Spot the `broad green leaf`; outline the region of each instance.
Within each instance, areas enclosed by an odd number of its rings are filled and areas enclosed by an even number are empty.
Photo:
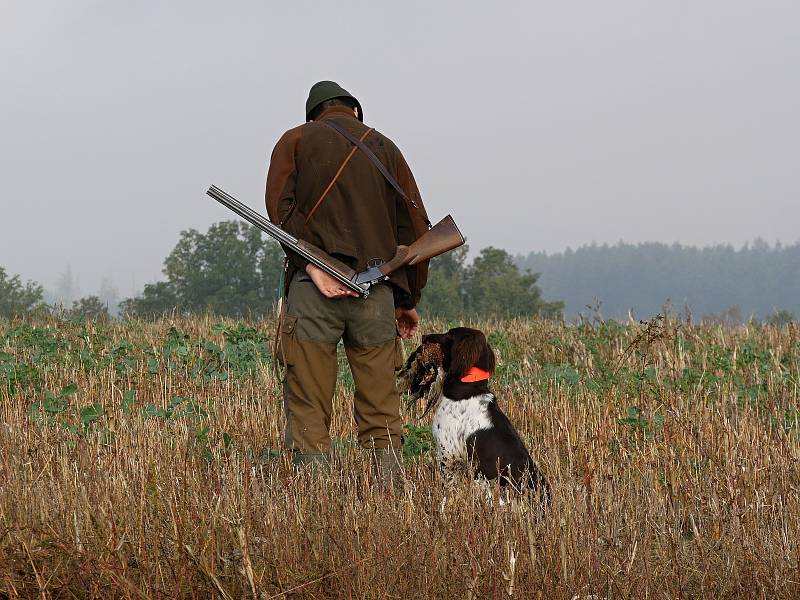
[[[60,396],[65,397],[76,393],[78,388],[76,384],[73,382],[61,389]]]
[[[189,402],[184,410],[176,414],[177,417],[185,417],[192,420],[197,419],[203,419],[208,418],[208,413],[205,408],[201,405],[195,402]]]
[[[205,444],[207,441],[210,428],[207,426],[201,429],[194,432],[194,438],[196,443],[201,444]]]
[[[142,413],[146,418],[167,418],[169,415],[168,411],[163,408],[158,407],[154,404],[148,404],[143,408]]]
[[[85,429],[94,421],[100,418],[104,415],[104,407],[100,404],[91,404],[80,409],[80,419]]]
[[[68,407],[68,401],[64,399],[58,398],[51,399],[47,399],[43,402],[42,406],[45,412],[49,414],[58,414],[64,412]]]
[[[131,410],[131,405],[135,404],[136,398],[136,390],[131,389],[123,393],[123,397],[121,403],[121,408],[125,414],[129,414]]]
[[[218,335],[223,335],[229,332],[229,329],[222,323],[217,323],[212,326],[211,330],[213,334]]]
[[[172,411],[177,407],[186,401],[186,398],[178,396],[174,396],[170,401],[169,406],[169,410]]]
[[[210,352],[219,354],[222,353],[222,348],[215,343],[210,341],[206,341],[204,345],[204,349]]]

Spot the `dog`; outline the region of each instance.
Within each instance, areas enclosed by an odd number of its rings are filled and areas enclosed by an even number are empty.
[[[496,396],[490,392],[488,381],[495,368],[495,356],[483,333],[475,329],[459,327],[442,334],[423,335],[422,343],[408,358],[398,374],[398,390],[408,393],[412,404],[424,397],[426,404],[421,419],[436,405],[431,428],[439,469],[446,484],[450,484],[463,472],[481,482],[499,484],[504,492],[537,492],[545,505],[550,503],[550,488],[517,431],[500,408]]]

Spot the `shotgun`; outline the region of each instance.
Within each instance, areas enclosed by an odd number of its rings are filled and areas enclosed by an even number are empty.
[[[367,297],[371,286],[386,280],[392,272],[405,266],[411,266],[461,246],[465,241],[452,217],[448,215],[408,246],[402,245],[397,247],[394,257],[388,261],[370,265],[365,271],[357,272],[312,244],[294,237],[213,184],[207,191],[208,195],[278,241],[285,250],[292,251],[321,269],[361,297]]]

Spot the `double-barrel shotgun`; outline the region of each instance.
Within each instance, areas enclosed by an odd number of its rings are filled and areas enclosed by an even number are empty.
[[[357,272],[312,244],[294,237],[213,184],[207,191],[208,195],[275,239],[287,250],[297,254],[321,269],[361,297],[367,297],[371,286],[386,280],[391,273],[402,267],[414,265],[420,262],[442,254],[464,244],[464,239],[452,217],[448,215],[408,246],[398,245],[394,257],[388,261],[372,264],[364,271]]]

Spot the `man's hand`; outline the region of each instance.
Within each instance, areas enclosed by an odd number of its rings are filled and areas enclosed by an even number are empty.
[[[358,297],[358,294],[345,286],[317,266],[309,263],[305,269],[307,273],[319,291],[326,297],[332,299],[343,298],[349,296]]]
[[[401,339],[408,339],[414,336],[418,332],[420,318],[415,308],[409,309],[395,308],[395,314],[398,328]]]

